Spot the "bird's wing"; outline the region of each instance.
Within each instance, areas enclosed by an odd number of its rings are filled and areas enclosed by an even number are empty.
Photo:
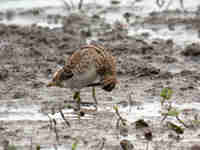
[[[72,72],[72,71],[80,62],[82,55],[81,57],[80,51],[77,51],[73,53],[68,59],[65,64],[64,69],[66,72]]]
[[[86,48],[82,48],[84,49],[78,50],[74,53],[73,54],[67,61],[66,65],[64,67],[65,72],[70,72],[79,74],[88,72],[89,70],[90,65],[92,62],[92,57],[93,59],[94,55],[92,55],[90,50]]]

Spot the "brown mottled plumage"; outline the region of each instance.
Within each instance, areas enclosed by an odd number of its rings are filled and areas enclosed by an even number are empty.
[[[78,99],[79,105],[79,110],[80,108],[80,89],[90,86],[94,85],[95,81],[99,82],[95,85],[100,85],[105,91],[109,91],[109,92],[113,90],[117,82],[116,75],[116,65],[114,57],[103,47],[101,46],[91,45],[87,45],[82,47],[81,48],[81,49],[74,52],[71,57],[70,57],[66,63],[63,68],[60,69],[54,74],[53,79],[48,85],[49,86],[58,86],[73,89],[76,91],[74,98]],[[93,97],[95,101],[96,105],[97,104],[94,86],[93,87]]]

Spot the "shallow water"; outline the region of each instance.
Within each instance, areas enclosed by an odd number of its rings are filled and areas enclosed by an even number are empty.
[[[54,20],[48,19],[48,15],[54,15],[58,14],[65,17],[69,12],[64,7],[63,0],[48,0],[50,1],[42,0],[37,0],[33,1],[25,0],[4,0],[0,2],[0,11],[5,12],[8,10],[14,10],[18,9],[19,12],[23,10],[29,10],[35,8],[45,8],[43,12],[39,16],[29,15],[24,15],[14,14],[12,18],[8,19],[3,17],[0,21],[0,23],[9,24],[27,25],[36,24],[43,27],[58,28],[62,27],[62,20],[58,20],[58,22],[54,22]],[[122,22],[126,23],[125,18],[124,20],[123,14],[127,12],[131,12],[133,14],[132,19],[133,22],[137,20],[137,19],[133,17],[137,16],[144,17],[149,15],[150,12],[154,11],[158,11],[165,10],[167,4],[169,0],[164,4],[162,8],[160,8],[156,5],[155,0],[143,1],[139,2],[129,1],[130,0],[121,1],[120,5],[111,5],[111,1],[101,0],[103,1],[84,0],[84,6],[87,7],[87,13],[89,14],[100,13],[103,18],[105,18],[106,22],[111,23],[111,24],[118,20]],[[150,39],[154,39],[158,38],[165,39],[174,39],[175,43],[181,46],[193,42],[199,42],[198,31],[191,29],[186,29],[186,25],[179,25],[175,26],[173,31],[169,30],[167,25],[162,25],[156,24],[158,25],[148,25],[136,27],[134,26],[129,26],[128,29],[129,35],[133,36],[142,34],[143,33],[148,33]],[[200,3],[200,1],[196,0],[191,1],[189,0],[184,0],[186,10],[191,11],[195,11]],[[174,0],[168,9],[176,10],[174,9],[181,9],[180,7],[179,0]],[[73,6],[77,7],[78,0],[73,1]],[[97,5],[102,7],[96,7]]]
[[[63,0],[49,0],[48,1],[44,0],[33,0],[35,1],[29,0],[1,0],[0,5],[0,9],[2,10],[6,9],[27,8],[27,9],[37,7],[57,6],[59,6],[63,5]],[[143,0],[139,2],[136,2],[128,0],[124,0],[120,2],[122,6],[130,6],[131,4],[134,5],[144,7],[144,10],[147,11],[151,11],[158,10],[158,6],[155,4],[155,0],[149,0],[147,1]],[[198,0],[184,0],[185,8],[191,10],[195,10],[200,3],[200,1]],[[85,5],[86,4],[91,3],[95,3],[100,5],[109,6],[110,4],[110,0],[103,0],[99,1],[95,0],[84,0]],[[175,9],[180,8],[180,5],[179,0],[173,0],[172,4],[170,5],[169,9]],[[165,5],[164,3],[163,8],[167,7],[166,6],[170,1],[171,0],[166,0]],[[78,0],[73,0],[73,3],[75,4],[80,1]],[[67,0],[64,0],[65,1],[67,2]]]
[[[123,108],[124,107],[119,107],[119,110],[123,117],[129,121],[130,122],[134,122],[140,119],[151,120],[153,119],[158,120],[162,120],[163,116],[161,114],[163,111],[163,109],[161,105],[160,101],[158,97],[147,97],[145,101],[147,102],[139,106],[131,106]],[[177,110],[178,110],[182,111],[186,109],[189,110],[193,110],[196,112],[200,112],[200,103],[194,102],[190,103],[186,103],[180,104],[172,103],[172,107],[177,108]],[[172,117],[168,117],[168,119],[172,120],[177,121],[176,118]]]
[[[49,113],[48,115],[41,112],[41,109],[39,105],[33,104],[20,104],[20,102],[14,101],[13,102],[9,102],[9,104],[2,104],[0,108],[0,121],[21,121],[25,120],[36,121],[49,121],[50,117],[52,120],[53,118],[57,120],[59,122],[63,122],[63,120],[60,113],[51,114]],[[77,119],[78,117],[78,115],[74,113],[75,112],[71,109],[63,109],[62,111],[64,115],[68,118],[73,119]],[[81,119],[90,119],[94,118],[90,115],[86,114],[83,118],[82,116]],[[87,107],[87,109],[95,109],[93,108]],[[24,101],[22,98],[21,102]],[[82,108],[84,108],[83,106]]]
[[[71,146],[67,146],[61,145],[63,146],[59,146],[53,147],[54,146],[50,147],[41,147],[41,150],[56,150],[54,149],[61,150],[71,150],[72,149]]]
[[[183,46],[193,42],[199,42],[200,40],[198,36],[198,31],[193,29],[190,29],[186,30],[186,25],[176,25],[174,30],[172,31],[170,31],[167,25],[164,25],[159,24],[155,25],[146,25],[143,27],[134,27],[130,28],[129,35],[135,36],[143,34],[147,34],[149,35],[148,39],[162,39],[166,40],[171,39],[178,45],[182,47],[185,47]]]
[[[49,121],[49,117],[52,117],[50,118],[55,118],[58,122],[62,122],[63,121],[61,117],[60,113],[55,113],[54,115],[50,114],[48,114],[49,116],[41,112],[41,106],[34,102],[28,99],[18,99],[16,100],[10,100],[9,103],[5,100],[1,100],[0,115],[0,120],[11,121],[31,120],[32,121]],[[132,105],[134,106],[122,107],[120,104],[119,110],[121,114],[122,112],[123,117],[127,119],[129,122],[133,122],[141,118],[149,120],[156,119],[154,120],[160,119],[160,121],[162,117],[161,113],[162,109],[160,102],[160,97],[156,96],[146,96],[140,101],[145,101],[145,103],[138,104]],[[189,110],[195,110],[196,112],[200,112],[200,103],[196,102],[192,102],[190,103],[184,103],[182,104],[172,103],[172,105],[180,110],[188,109]],[[56,101],[55,97],[51,97],[54,95],[48,94],[49,93],[47,89],[42,89],[44,90],[39,90],[39,95],[42,97],[47,97],[51,102]],[[66,117],[66,118],[73,119],[77,119],[78,117],[77,116],[72,109],[63,109],[63,112]],[[99,107],[98,110],[99,112],[104,111],[110,111],[114,112],[113,108],[107,107]],[[176,66],[172,65],[171,67],[171,71],[172,73],[176,73],[180,71],[180,68],[176,68]],[[87,114],[83,117],[80,118],[82,119],[93,119],[94,115]],[[89,110],[93,110],[95,108],[91,106],[83,106],[81,107]],[[118,98],[113,96],[112,98],[115,103],[119,102]],[[57,91],[57,95],[59,95],[59,92]]]
[[[56,6],[60,6],[62,5],[62,1],[60,0],[34,0],[35,1],[29,0],[1,0],[0,3],[0,9],[1,11],[16,9],[20,8],[27,9],[33,8],[38,7],[36,8],[41,7]]]

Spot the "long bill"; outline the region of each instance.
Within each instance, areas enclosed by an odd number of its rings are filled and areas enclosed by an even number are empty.
[[[50,81],[47,85],[47,87],[53,87],[54,86],[61,87],[61,88],[65,86],[60,82]]]
[[[53,87],[54,86],[63,87],[63,85],[58,83],[54,81],[50,81],[47,85],[47,87]],[[103,85],[99,82],[95,83],[92,83],[87,85],[87,87],[95,87]]]
[[[99,82],[95,83],[92,83],[87,85],[87,87],[94,87],[103,85]]]
[[[47,87],[57,86],[56,82],[50,81],[47,85]]]

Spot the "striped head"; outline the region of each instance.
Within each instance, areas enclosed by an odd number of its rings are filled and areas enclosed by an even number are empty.
[[[58,86],[59,87],[63,87],[62,82],[64,79],[65,78],[64,73],[64,69],[62,68],[58,70],[54,73],[52,80],[53,81],[50,81],[47,85],[47,87]]]
[[[115,87],[118,82],[115,76],[111,75],[107,76],[105,76],[102,82],[102,89],[108,92],[111,92]]]

